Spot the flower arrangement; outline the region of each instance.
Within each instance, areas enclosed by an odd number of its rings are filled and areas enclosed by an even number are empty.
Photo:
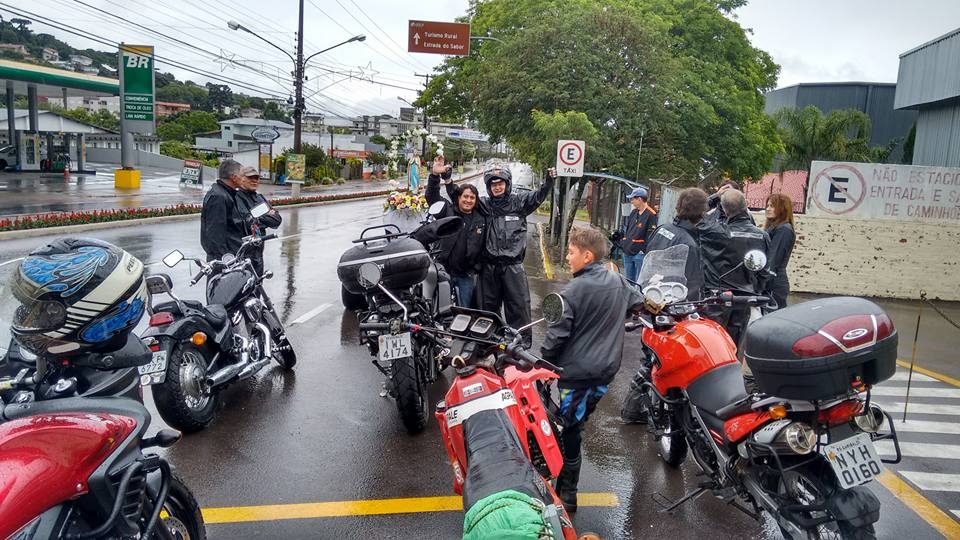
[[[429,133],[425,128],[413,128],[407,130],[391,141],[389,149],[387,152],[387,157],[389,161],[389,168],[392,173],[397,171],[397,165],[400,155],[400,145],[415,137],[425,137],[427,142],[436,147],[436,156],[444,156],[444,146],[437,136]]]
[[[383,208],[385,212],[389,212],[394,211],[409,214],[420,214],[426,211],[429,206],[424,195],[419,192],[400,191],[396,182],[391,180],[390,184],[396,188],[390,193],[384,202]]]

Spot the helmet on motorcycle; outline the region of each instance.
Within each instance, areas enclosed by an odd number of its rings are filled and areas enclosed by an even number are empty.
[[[20,345],[37,355],[68,355],[90,351],[112,351],[124,346],[128,334],[143,316],[147,298],[142,262],[122,249],[97,239],[68,237],[56,240],[33,251],[22,261],[8,284],[13,299],[6,299],[16,308],[11,318],[11,332]]]
[[[491,184],[495,181],[503,181],[506,185],[506,190],[504,195],[509,195],[512,187],[512,174],[508,167],[498,165],[493,168],[487,170],[484,174],[484,180],[488,194],[492,197]]]

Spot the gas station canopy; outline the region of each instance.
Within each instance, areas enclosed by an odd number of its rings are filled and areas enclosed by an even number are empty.
[[[119,95],[119,80],[64,70],[6,60],[0,60],[0,80],[12,81],[14,85],[14,93],[20,95],[27,95],[28,85],[36,84],[38,95],[50,98],[62,98],[65,88],[70,96],[90,96]]]

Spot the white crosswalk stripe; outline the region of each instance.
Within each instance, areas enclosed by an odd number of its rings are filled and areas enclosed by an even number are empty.
[[[960,519],[960,510],[951,510],[952,513],[959,519]]]
[[[909,371],[905,369],[898,369],[896,373],[889,379],[886,381],[903,381],[905,382],[909,380]],[[915,372],[914,371],[912,379],[913,382],[938,382],[937,379]],[[882,386],[885,383],[881,383]]]
[[[960,422],[942,422],[915,420],[911,418],[908,411],[907,421],[902,423],[900,414],[895,414],[894,427],[898,433],[905,432],[918,433],[939,433],[960,435]],[[884,408],[888,412],[893,413],[894,411]]]
[[[910,403],[907,410],[908,414],[922,414],[949,415],[960,416],[960,404],[956,405],[926,404],[928,403]],[[890,403],[881,403],[883,407],[886,411],[903,411],[904,407],[904,402],[892,402]]]
[[[917,443],[900,441],[901,454],[906,457],[932,458],[939,459],[960,459],[960,449],[957,445],[928,443]],[[895,456],[895,449],[892,441],[884,440],[875,443],[878,453],[885,456]]]
[[[923,490],[938,491],[951,491],[956,492],[960,491],[960,474],[948,474],[912,471],[901,471],[901,474],[918,487]]]
[[[918,397],[943,398],[949,398],[960,399],[960,389],[952,388],[932,388],[911,386],[910,393],[911,398]],[[870,391],[873,396],[896,397],[902,399],[906,397],[906,386],[892,387],[894,386],[877,386]]]

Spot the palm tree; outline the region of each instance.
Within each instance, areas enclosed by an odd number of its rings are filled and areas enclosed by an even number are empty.
[[[785,152],[780,167],[780,172],[792,169],[806,171],[808,180],[804,188],[804,205],[806,202],[812,161],[817,160],[842,161],[872,161],[873,156],[869,144],[871,128],[871,121],[865,113],[857,110],[833,110],[825,116],[817,107],[810,105],[803,109],[789,108],[780,109],[773,115],[779,126]]]

